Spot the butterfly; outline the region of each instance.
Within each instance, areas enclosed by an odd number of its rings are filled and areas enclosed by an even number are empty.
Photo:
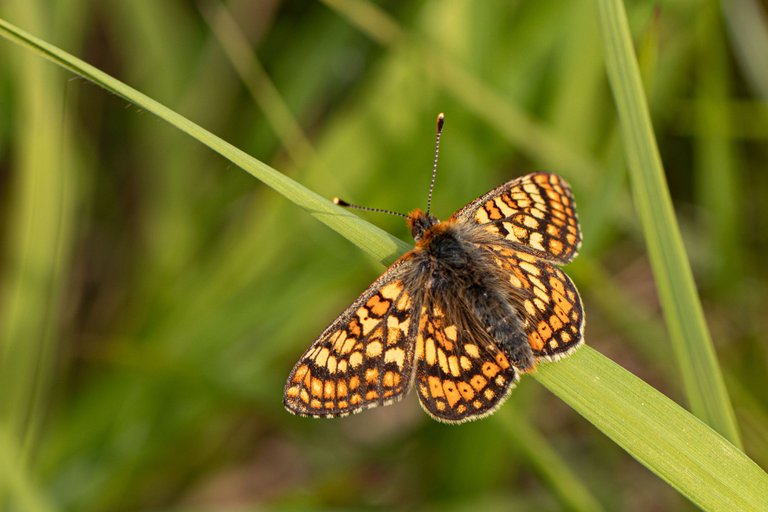
[[[398,401],[415,385],[422,408],[435,420],[456,424],[490,415],[504,402],[522,374],[533,370],[539,360],[553,361],[569,354],[583,342],[584,313],[580,296],[571,279],[559,268],[576,257],[582,238],[570,185],[553,173],[539,172],[516,178],[472,201],[443,222],[429,214],[444,116],[440,113],[437,124],[436,152],[427,210],[416,209],[403,216],[416,243],[414,248],[396,261],[315,340],[290,373],[284,391],[284,406],[293,414],[315,417],[340,417]],[[337,204],[356,207],[338,199]]]

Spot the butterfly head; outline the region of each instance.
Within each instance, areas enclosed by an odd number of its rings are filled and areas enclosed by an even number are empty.
[[[406,217],[406,223],[413,237],[417,242],[421,240],[427,230],[440,222],[437,218],[430,214],[425,213],[421,209],[417,208],[409,213]]]

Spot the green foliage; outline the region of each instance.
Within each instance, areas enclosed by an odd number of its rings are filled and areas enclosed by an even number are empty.
[[[329,0],[303,15],[286,7],[271,13],[244,1],[203,5],[205,16],[181,2],[116,2],[94,14],[76,0],[59,12],[42,10],[43,2],[16,1],[1,16],[94,62],[92,66],[0,19],[1,34],[116,94],[119,100],[79,81],[68,81],[31,53],[3,44],[0,92],[12,107],[0,115],[0,185],[4,185],[3,228],[1,326],[0,507],[72,510],[378,507],[563,509],[586,510],[640,507],[680,508],[675,489],[703,509],[759,509],[767,500],[768,476],[746,455],[661,393],[687,398],[695,412],[735,442],[739,438],[719,371],[730,385],[747,452],[760,464],[768,463],[768,404],[757,394],[766,370],[759,297],[768,279],[758,266],[730,270],[755,259],[766,238],[746,242],[735,236],[740,218],[758,218],[768,184],[758,180],[748,193],[737,186],[746,179],[738,130],[719,129],[742,110],[729,91],[742,77],[720,48],[728,43],[716,4],[678,3],[653,15],[653,3],[632,4],[627,27],[618,2],[543,2],[433,2],[388,13],[359,0]],[[588,347],[562,362],[542,365],[534,377],[571,408],[526,379],[495,417],[457,428],[432,423],[407,398],[402,404],[331,422],[292,418],[280,406],[283,379],[302,350],[381,268],[270,190],[275,190],[381,262],[389,262],[408,245],[322,198],[335,195],[400,211],[423,205],[431,160],[432,122],[438,110],[448,114],[435,205],[442,216],[509,177],[545,166],[573,182],[585,233],[584,253],[569,268],[586,300]],[[643,73],[670,188],[665,187],[629,45],[629,26],[643,41]],[[698,200],[718,217],[713,221],[702,210],[679,210],[678,218],[707,307],[700,308],[667,196],[677,205]],[[672,352],[648,280],[652,264],[680,374],[670,362]],[[191,136],[271,187],[261,188],[185,135]],[[624,150],[641,225],[622,179]],[[716,185],[701,186],[702,177],[722,182],[730,200],[719,202]],[[376,218],[388,231],[406,236],[398,219]],[[757,169],[768,155],[757,149],[744,156]],[[658,266],[666,239],[671,241],[672,264]],[[709,343],[704,313],[718,341],[719,361]],[[110,21],[95,34],[89,15]],[[696,160],[684,157],[690,145],[701,146]],[[684,72],[695,66],[697,77],[693,88]],[[750,137],[768,138],[756,123]],[[670,485],[644,471],[629,454]],[[145,110],[179,129],[157,123]],[[651,262],[642,248],[641,224]]]

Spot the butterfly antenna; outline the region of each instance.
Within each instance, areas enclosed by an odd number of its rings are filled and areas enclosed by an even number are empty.
[[[435,152],[432,175],[431,180],[428,197],[426,214],[429,215],[431,210],[431,203],[436,176],[438,160],[440,140],[445,118],[444,113],[440,113],[437,118]]]
[[[407,218],[407,215],[397,212],[390,210],[362,206],[349,203],[335,196],[332,200],[336,205],[347,208],[356,209],[364,211],[374,212],[388,214],[397,216]]]

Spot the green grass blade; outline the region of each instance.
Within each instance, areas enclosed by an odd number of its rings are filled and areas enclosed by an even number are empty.
[[[620,0],[599,0],[598,3],[609,79],[617,105],[636,207],[640,217],[661,302],[689,404],[694,413],[739,447],[740,443],[737,425],[696,290],[692,274],[676,220],[654,136],[624,9]]]
[[[0,34],[9,39],[32,50],[47,59],[148,111],[204,144],[306,210],[313,216],[341,234],[371,255],[384,255],[380,261],[388,263],[409,247],[405,243],[379,228],[373,228],[355,215],[350,213],[232,145],[160,103],[66,52],[37,38],[0,18]]]
[[[562,399],[635,458],[704,510],[763,510],[768,500],[768,475],[737,448],[713,430],[655,389],[589,347],[583,347],[570,357],[553,364],[542,364],[534,376],[537,380]]]
[[[768,501],[768,475],[725,439],[704,425],[695,417],[625,370],[586,346],[570,358],[555,364],[543,365],[534,377],[564,400],[629,453],[698,505],[707,510],[720,509],[757,510]],[[92,67],[0,20],[0,33],[24,46],[31,47],[47,58],[101,85],[157,115],[208,145],[298,204],[308,209],[322,221],[381,260],[388,260],[405,246],[369,224],[333,207],[331,203],[205,131],[177,114]]]

